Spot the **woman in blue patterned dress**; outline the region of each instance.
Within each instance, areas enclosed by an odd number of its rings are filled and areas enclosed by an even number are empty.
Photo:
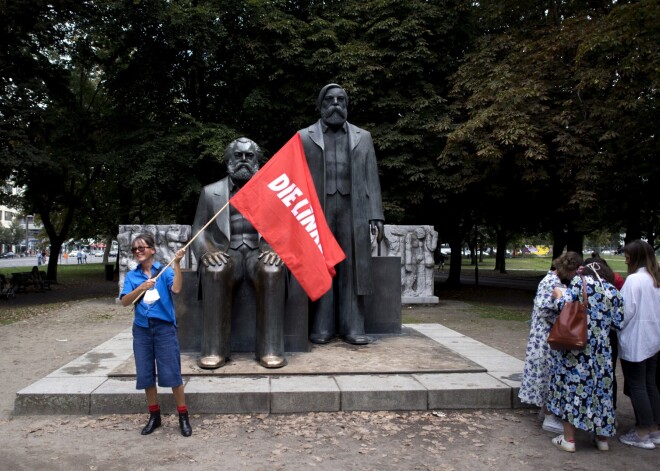
[[[554,357],[547,341],[548,334],[558,314],[556,303],[552,295],[554,288],[559,287],[565,288],[557,273],[553,264],[552,268],[540,282],[537,289],[532,313],[530,329],[521,384],[518,396],[523,403],[535,405],[541,408],[544,417],[542,428],[547,431],[560,433],[564,430],[561,421],[548,410],[547,406],[549,399],[549,383],[553,368]],[[582,262],[578,254],[573,252],[574,255],[569,257],[573,265],[570,273],[573,275]]]
[[[551,440],[556,447],[569,452],[575,452],[575,429],[580,429],[595,434],[594,443],[600,451],[605,451],[609,449],[607,438],[615,434],[615,418],[613,400],[613,374],[612,353],[609,337],[610,328],[620,329],[623,318],[623,299],[620,293],[608,279],[613,280],[613,274],[608,267],[594,263],[578,270],[584,277],[588,297],[587,318],[587,346],[582,350],[557,351],[554,374],[551,383],[551,396],[549,408],[554,414],[562,418],[564,433]],[[555,288],[553,295],[556,299],[560,310],[565,302],[582,300],[583,282],[581,276],[574,276],[566,293]]]

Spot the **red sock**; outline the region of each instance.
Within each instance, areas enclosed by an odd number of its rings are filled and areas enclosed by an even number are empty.
[[[150,405],[148,406],[150,414],[151,413],[159,412],[160,410],[159,405],[157,404],[153,405]]]
[[[182,414],[188,412],[187,406],[185,405],[181,406],[177,406],[177,410],[179,414]]]

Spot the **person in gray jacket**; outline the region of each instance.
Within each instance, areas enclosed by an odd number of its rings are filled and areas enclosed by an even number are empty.
[[[365,334],[364,319],[364,296],[373,293],[370,233],[375,233],[379,244],[383,237],[384,219],[376,158],[371,133],[347,122],[348,106],[348,95],[340,85],[332,83],[321,88],[317,102],[321,115],[320,120],[299,132],[312,178],[327,221],[331,231],[346,255],[346,259],[336,266],[337,273],[331,290],[313,305],[311,311],[310,341],[319,344],[327,343],[338,335],[351,344],[367,344],[372,340]]]

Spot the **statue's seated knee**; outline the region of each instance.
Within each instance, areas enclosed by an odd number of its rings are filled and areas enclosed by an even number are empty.
[[[225,280],[230,278],[232,272],[232,268],[230,264],[220,264],[222,265],[201,266],[201,276],[207,276],[215,280]]]
[[[280,265],[268,264],[260,263],[257,268],[257,276],[261,279],[278,279],[282,278],[285,269],[284,265]]]

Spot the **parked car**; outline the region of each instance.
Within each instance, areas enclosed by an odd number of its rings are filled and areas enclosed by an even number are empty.
[[[97,257],[102,257],[103,255],[103,251],[101,250],[96,250],[93,255]]]
[[[15,253],[11,251],[8,251],[0,255],[0,258],[13,258],[15,257]]]

